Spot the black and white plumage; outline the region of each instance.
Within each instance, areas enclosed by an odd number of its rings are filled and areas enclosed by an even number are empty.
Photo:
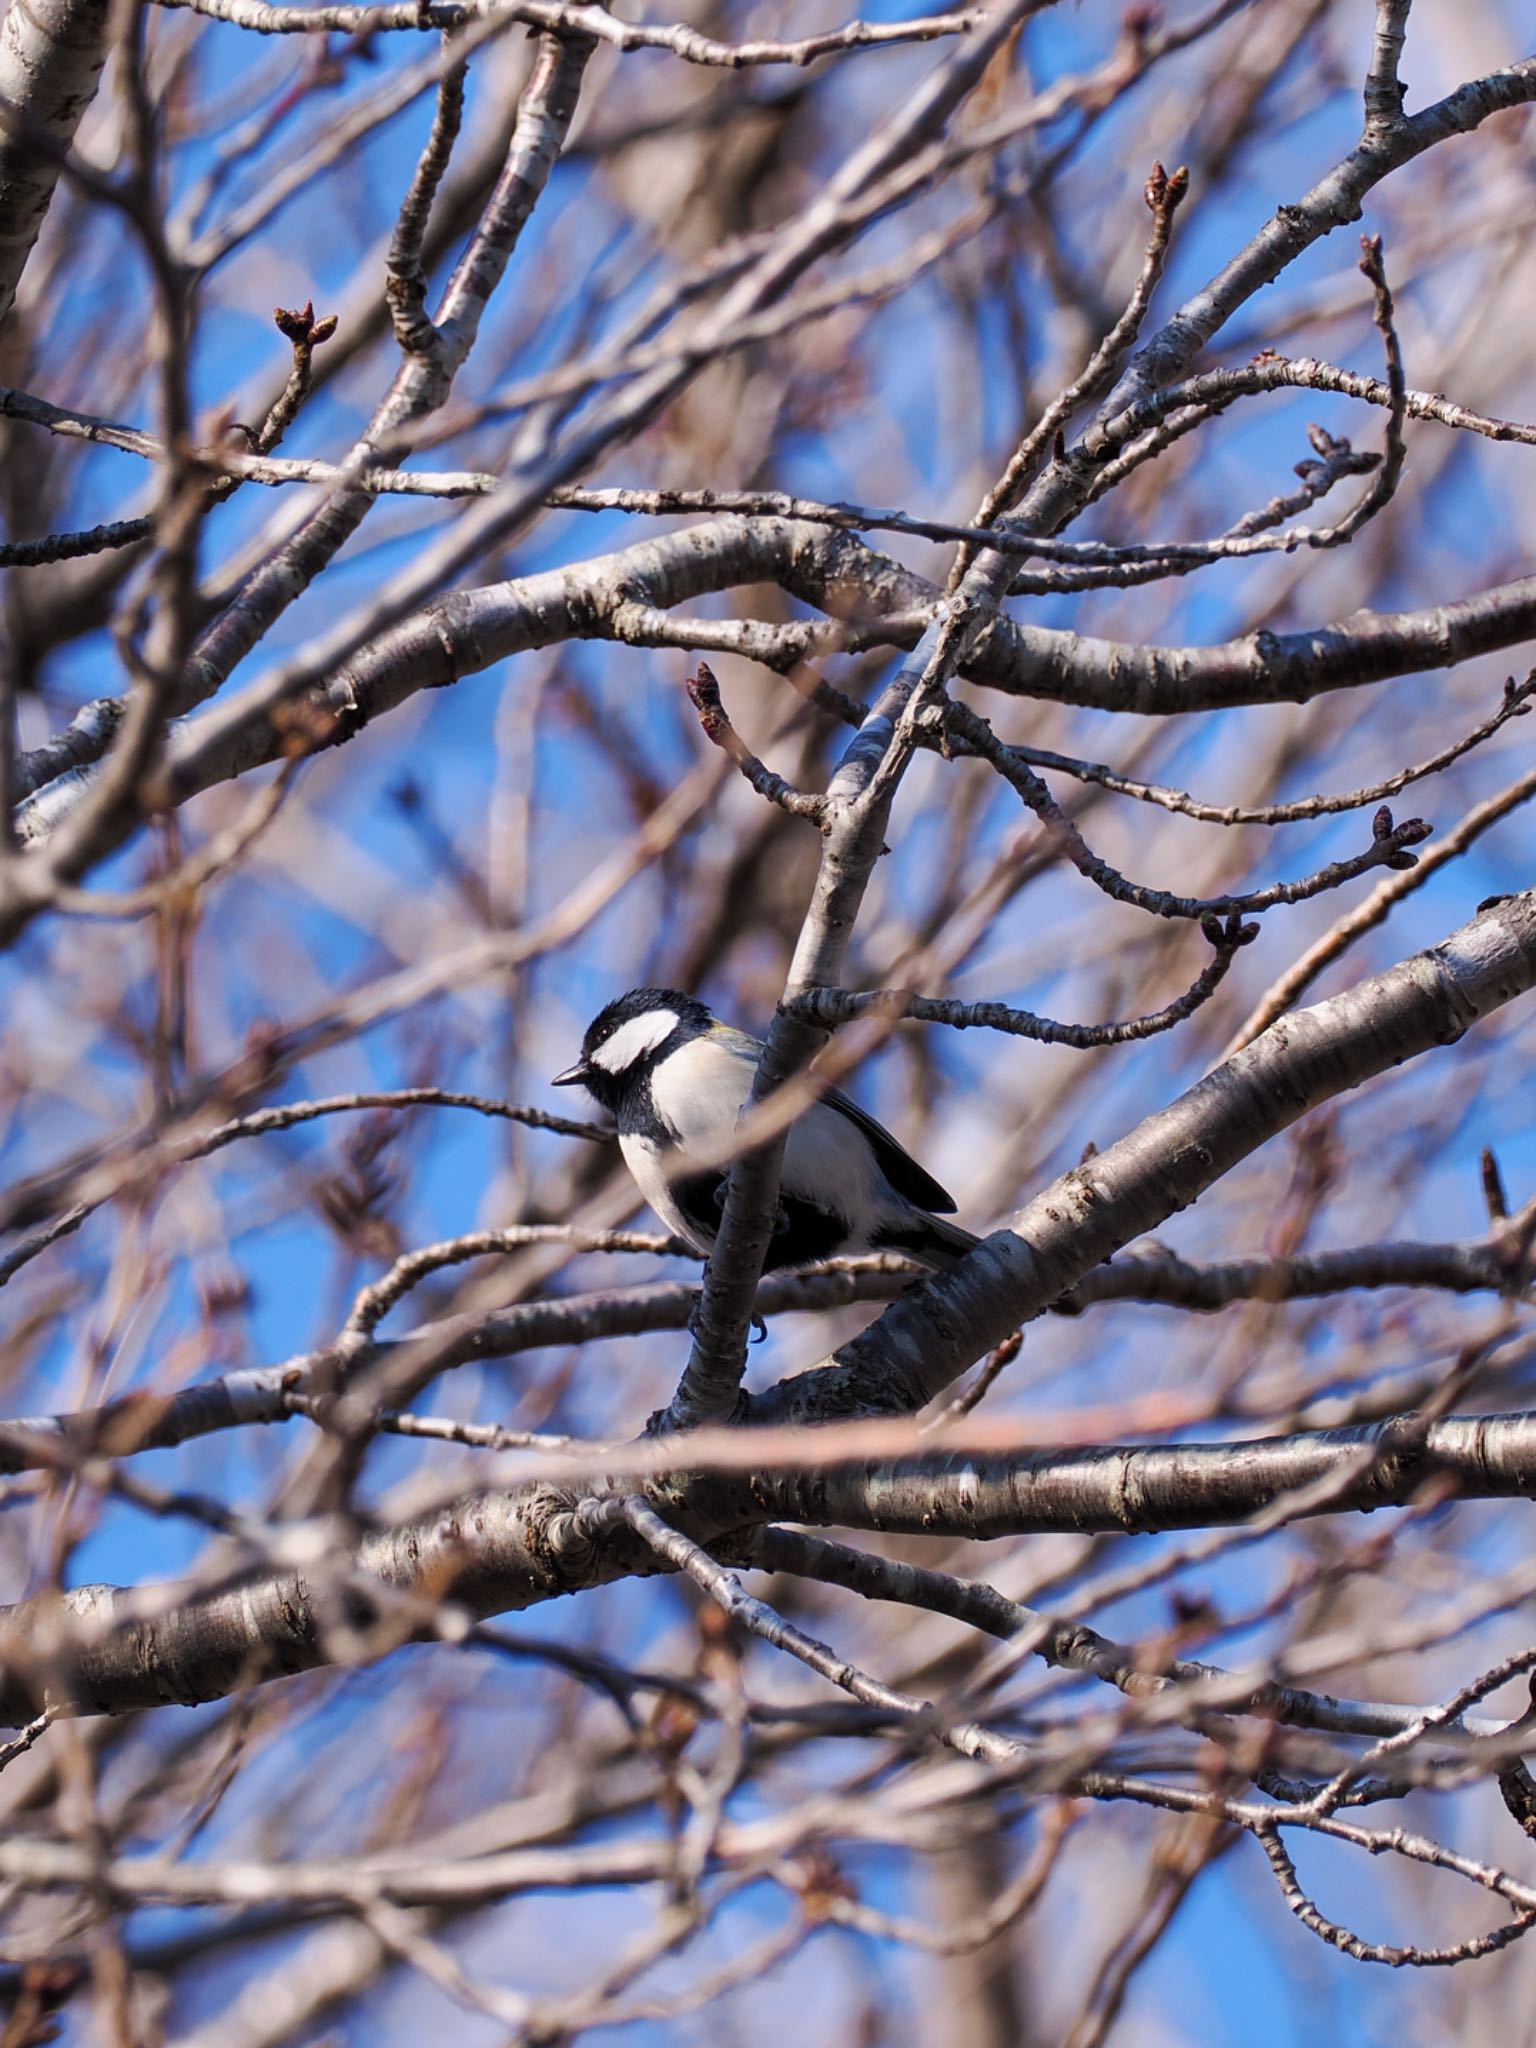
[[[724,1199],[727,1168],[689,1164],[689,1154],[704,1160],[729,1146],[763,1049],[760,1041],[717,1020],[704,1003],[676,990],[642,987],[610,1002],[588,1026],[578,1062],[554,1078],[556,1085],[582,1085],[616,1119],[621,1150],[641,1193],[667,1226],[707,1256],[714,1243]],[[932,1211],[953,1212],[956,1202],[875,1120],[844,1094],[831,1089],[792,1125],[786,1142],[779,1196],[779,1219],[765,1261],[765,1271],[865,1250],[895,1250],[937,1270],[952,1265],[979,1241]]]

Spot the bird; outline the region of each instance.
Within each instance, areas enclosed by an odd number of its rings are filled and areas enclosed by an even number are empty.
[[[581,1085],[615,1119],[621,1152],[642,1195],[668,1228],[707,1258],[713,1247],[722,1214],[729,1167],[713,1163],[731,1144],[764,1047],[760,1040],[719,1020],[703,1001],[675,989],[643,986],[609,1001],[588,1026],[577,1061],[552,1079],[555,1086]],[[785,1145],[775,1226],[763,1270],[791,1268],[853,1252],[893,1250],[937,1272],[952,1267],[980,1240],[936,1213],[955,1210],[955,1200],[875,1119],[842,1092],[830,1088],[791,1125]]]

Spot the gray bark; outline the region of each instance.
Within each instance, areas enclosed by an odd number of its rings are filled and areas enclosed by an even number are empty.
[[[105,59],[109,10],[108,0],[12,0],[0,28],[0,106],[18,110],[21,120],[0,120],[0,324],[9,313],[21,275],[37,239],[61,170],[55,157],[38,148],[32,135],[40,129],[57,145],[68,146],[95,91]]]

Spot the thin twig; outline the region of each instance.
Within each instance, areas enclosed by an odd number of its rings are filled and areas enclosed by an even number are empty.
[[[815,987],[788,1001],[787,1008],[828,1030],[870,1014],[940,1024],[959,1029],[986,1028],[1037,1042],[1086,1049],[1136,1042],[1171,1029],[1207,1003],[1225,979],[1238,950],[1258,936],[1258,925],[1243,924],[1234,914],[1224,926],[1208,919],[1206,934],[1216,954],[1185,992],[1155,1012],[1129,1020],[1093,1025],[1065,1024],[997,1002],[934,998],[896,989],[857,992]]]

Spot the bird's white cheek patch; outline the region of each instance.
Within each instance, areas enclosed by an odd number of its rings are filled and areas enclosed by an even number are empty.
[[[679,1023],[677,1014],[668,1009],[659,1009],[628,1020],[592,1054],[592,1063],[613,1074],[621,1073],[661,1045]]]

